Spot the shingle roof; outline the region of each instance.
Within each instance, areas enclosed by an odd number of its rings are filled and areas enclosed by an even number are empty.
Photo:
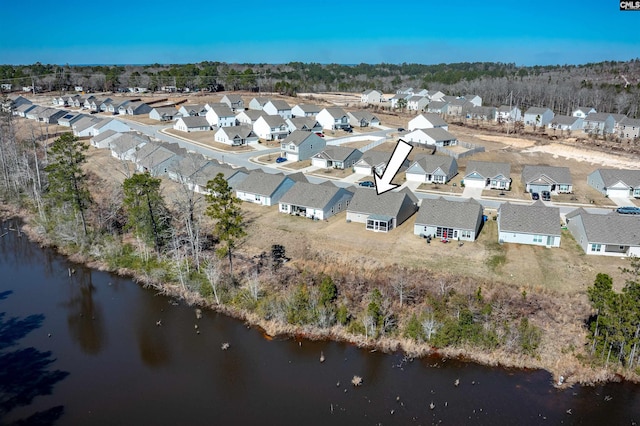
[[[254,170],[240,183],[237,185],[236,190],[239,191],[267,196],[271,196],[282,184],[288,177],[281,173],[273,174],[266,173],[260,170]]]
[[[624,119],[620,120],[620,125],[623,127],[628,127],[626,126],[633,127],[640,127],[640,119],[636,119],[625,117]]]
[[[270,100],[271,104],[279,111],[284,110],[289,110],[291,109],[290,105],[286,102],[282,100]]]
[[[530,183],[535,181],[545,176],[551,179],[555,184],[572,184],[572,179],[569,167],[540,166],[536,165],[526,165],[523,167],[522,176],[523,182]]]
[[[347,115],[343,109],[339,107],[328,107],[324,109],[334,118],[339,118],[343,117]]]
[[[379,195],[374,189],[366,188],[357,188],[347,210],[347,211],[368,214],[374,214],[395,217],[398,215],[404,202],[408,198],[412,203],[417,204],[418,200],[412,192],[406,188],[400,191],[389,191]]]
[[[446,126],[449,124],[444,120],[437,114],[433,113],[424,113],[411,120],[411,122],[412,122],[417,119],[417,118],[422,117],[430,123],[433,127],[437,127]]]
[[[189,177],[196,173],[205,166],[211,162],[200,154],[192,153],[187,153],[174,165],[171,168],[171,170],[184,177]]]
[[[418,163],[423,170],[427,173],[432,173],[439,168],[448,174],[452,167],[455,160],[451,157],[442,155],[425,155],[416,160],[414,163]]]
[[[366,111],[355,111],[348,113],[353,117],[358,120],[364,120],[369,122],[378,120],[377,116],[376,116],[370,112]]]
[[[357,155],[360,151],[354,148],[345,147],[341,146],[327,146],[324,150],[317,154],[312,157],[330,160],[344,161],[348,158],[355,153],[357,157]]]
[[[227,104],[217,104],[211,106],[211,110],[219,117],[228,117],[235,116],[235,115],[232,110],[231,110]]]
[[[474,172],[476,172],[481,176],[485,178],[490,178],[495,177],[499,175],[509,178],[510,174],[510,164],[505,162],[490,162],[470,160],[467,163],[465,177]]]
[[[187,128],[208,127],[210,126],[205,116],[185,116],[187,117],[182,117],[181,119],[187,127]]]
[[[319,128],[320,126],[314,118],[310,117],[294,117],[289,119],[288,119],[294,127],[295,125],[296,130],[300,130],[305,127],[309,129],[313,129],[317,123]]]
[[[121,133],[119,137],[110,142],[110,149],[118,155],[120,155],[140,145],[149,143],[150,141],[148,137],[144,135],[139,134],[132,132],[128,132],[124,133]]]
[[[483,209],[481,204],[472,198],[465,201],[451,201],[440,197],[435,199],[423,199],[415,221],[417,225],[439,226],[467,230],[475,230],[480,216]]]
[[[579,117],[560,115],[555,115],[551,122],[551,124],[565,125],[573,125],[576,121],[580,119]]]
[[[307,114],[316,114],[321,111],[321,109],[318,105],[312,104],[298,104],[297,107]]]
[[[609,169],[597,169],[603,181],[605,187],[609,187],[615,184],[619,181],[621,181],[628,186],[634,188],[640,188],[640,170],[631,170]]]
[[[228,181],[228,180],[236,175],[236,174],[241,173],[248,175],[248,172],[243,168],[235,169],[228,166],[217,163],[210,162],[201,169],[192,177],[194,182],[201,186],[205,186],[209,180],[213,179],[218,175],[216,174],[222,173],[224,178]]]
[[[301,145],[305,141],[308,139],[323,141],[320,137],[313,133],[305,131],[299,130],[295,130],[287,136],[288,137],[281,142],[284,144],[288,144],[292,143],[297,146]]]
[[[247,116],[252,122],[254,122],[260,117],[264,115],[268,115],[263,111],[261,110],[246,110],[239,113],[237,114],[239,115],[243,114]]]
[[[436,141],[445,141],[456,140],[457,138],[452,134],[443,128],[439,127],[434,127],[436,128],[419,129],[423,132]]]
[[[240,138],[245,139],[251,136],[257,137],[253,131],[252,127],[245,125],[241,125],[239,126],[220,127],[219,131],[223,131],[229,138],[233,138],[238,135]]]
[[[595,243],[615,245],[619,245],[640,246],[640,221],[637,217],[630,215],[623,215],[613,212],[605,215],[599,214],[591,214],[580,208],[570,213],[566,216],[568,220],[576,216],[580,216],[582,220],[587,238],[588,243]]]
[[[279,115],[262,115],[261,118],[262,119],[270,126],[268,127],[274,128],[282,126],[286,126],[286,123],[283,118]],[[304,132],[307,134],[308,136],[308,132]]]
[[[331,200],[335,196],[340,192],[352,194],[352,192],[344,188],[339,188],[332,184],[328,185],[307,183],[303,182],[296,182],[292,188],[281,198],[280,203],[323,209]]]
[[[587,121],[603,122],[607,120],[611,115],[612,114],[606,113],[589,113],[585,118],[584,120]]]
[[[530,107],[530,108],[526,110],[525,114],[530,115],[539,115],[543,114],[548,111],[549,111],[549,108],[539,107]]]
[[[357,164],[365,163],[370,166],[377,166],[384,163],[386,164],[389,160],[392,154],[390,152],[370,150],[363,153],[363,155]]]
[[[549,235],[560,236],[561,230],[559,208],[545,206],[540,200],[531,205],[518,205],[507,202],[501,205],[498,211],[499,217],[499,231],[504,232],[523,233],[541,235]]]
[[[100,142],[106,139],[118,134],[119,132],[110,129],[103,132],[102,132],[92,138],[92,142],[96,143]]]

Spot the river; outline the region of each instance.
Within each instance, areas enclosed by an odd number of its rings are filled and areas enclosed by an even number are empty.
[[[233,319],[206,310],[198,320],[194,308],[141,287],[131,280],[74,264],[50,249],[43,249],[18,234],[16,223],[9,221],[0,225],[0,278],[0,424],[10,424],[19,420],[59,425],[210,425],[214,424],[265,425],[486,424],[633,424],[640,421],[640,387],[627,383],[613,383],[595,387],[553,388],[549,373],[484,367],[473,363],[435,358],[407,359],[402,353],[382,354],[343,343],[265,337],[259,330]],[[362,377],[362,385],[356,388],[350,383],[354,375]]]

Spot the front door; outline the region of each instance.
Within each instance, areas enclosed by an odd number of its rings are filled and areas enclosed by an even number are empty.
[[[547,244],[545,245],[550,246],[552,246],[554,242],[554,237],[552,236],[547,236]]]

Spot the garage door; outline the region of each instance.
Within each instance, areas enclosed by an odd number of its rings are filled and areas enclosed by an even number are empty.
[[[625,188],[619,189],[621,188],[608,188],[607,190],[607,194],[609,197],[616,198],[628,198],[629,196],[629,190]]]
[[[483,179],[470,179],[466,178],[468,179],[464,179],[464,184],[466,187],[475,188],[484,188],[485,186],[485,180]]]
[[[418,182],[425,182],[425,175],[423,174],[406,173],[406,179],[407,181]]]
[[[549,185],[530,185],[530,193],[540,193],[543,191],[549,191],[551,190],[551,186]]]

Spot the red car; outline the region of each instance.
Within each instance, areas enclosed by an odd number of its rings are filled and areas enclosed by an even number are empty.
[[[320,137],[325,137],[325,136],[324,134],[320,132],[316,132],[316,135]]]

